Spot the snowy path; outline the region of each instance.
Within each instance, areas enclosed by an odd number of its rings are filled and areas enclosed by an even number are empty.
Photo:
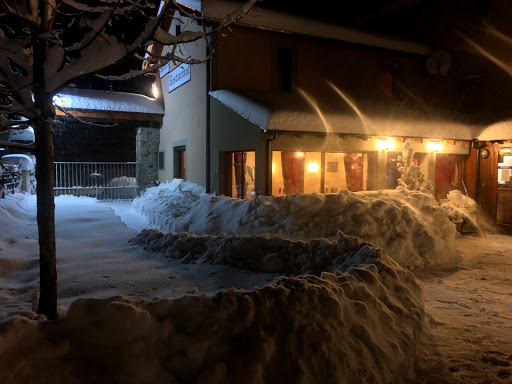
[[[57,244],[58,306],[68,307],[71,302],[80,297],[91,297],[104,298],[121,295],[134,299],[152,299],[158,297],[175,298],[190,293],[211,293],[230,287],[249,289],[267,284],[275,277],[270,274],[256,274],[223,266],[200,264],[184,264],[166,259],[159,255],[128,244],[128,240],[137,234],[136,230],[127,227],[108,205],[88,198],[71,198],[62,196],[56,199],[56,234]],[[35,220],[35,204],[23,207],[25,212],[21,220],[12,218],[2,226],[0,237],[0,319],[13,311],[33,311],[34,294],[37,290],[39,277],[37,231]],[[131,216],[132,223],[136,226],[135,217]],[[123,210],[117,205],[116,210]]]
[[[457,269],[447,274],[422,278],[424,283],[426,309],[431,316],[429,321],[431,337],[427,337],[430,347],[421,349],[426,353],[423,357],[429,362],[423,368],[425,375],[420,382],[451,383],[512,383],[512,237],[500,235],[489,235],[482,237],[466,237],[456,240],[461,257],[461,263]]]

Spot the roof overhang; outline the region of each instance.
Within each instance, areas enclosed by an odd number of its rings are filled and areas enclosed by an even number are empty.
[[[296,94],[283,94],[261,93],[227,90],[210,91],[210,96],[260,128],[264,131],[301,132],[348,135],[369,137],[378,136],[404,137],[415,138],[431,138],[447,140],[461,140],[465,141],[477,139],[483,127],[475,124],[467,124],[450,119],[444,111],[430,111],[408,108],[399,103],[367,101],[354,102],[352,107],[342,99],[322,101]]]
[[[162,122],[165,111],[158,99],[154,99],[138,94],[92,90],[73,88],[67,88],[58,93],[53,100],[56,105],[56,116],[63,116],[71,115],[80,119],[93,122],[108,123],[134,123],[146,126],[160,126]]]
[[[256,28],[291,34],[295,34],[341,41],[420,55],[429,55],[431,51],[426,44],[410,39],[382,34],[378,34],[317,20],[310,19],[306,17],[261,8],[255,6],[236,23],[241,26]],[[221,21],[224,16],[240,7],[241,3],[227,0],[209,0],[203,2],[203,16],[212,21]]]

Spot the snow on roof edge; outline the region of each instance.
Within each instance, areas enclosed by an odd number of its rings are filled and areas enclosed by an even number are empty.
[[[376,47],[386,49],[416,54],[425,56],[431,53],[430,48],[426,45],[413,39],[385,34],[378,34],[335,24],[323,21],[272,10],[254,7],[236,23],[239,25],[254,28],[260,28],[283,33],[311,36]],[[217,21],[222,20],[225,14],[233,11],[238,8],[240,4],[232,1],[218,0],[205,2],[203,12],[203,16],[210,20]]]
[[[143,95],[130,93],[118,92],[110,92],[98,90],[94,90],[74,88],[65,88],[54,97],[54,103],[64,109],[77,110],[107,111],[144,113],[158,115],[162,115],[166,112],[157,99],[153,99]]]
[[[262,105],[239,93],[230,90],[222,89],[222,90],[209,91],[209,95],[233,111],[259,127],[265,131],[266,131],[272,114],[271,110]]]

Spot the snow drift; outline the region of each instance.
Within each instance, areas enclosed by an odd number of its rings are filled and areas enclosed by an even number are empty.
[[[132,301],[124,297],[105,299],[79,299],[72,304],[66,316],[55,322],[37,322],[18,316],[0,324],[0,383],[38,382],[67,383],[103,382],[148,383],[393,383],[406,382],[412,371],[417,341],[422,332],[424,315],[422,289],[411,272],[402,268],[376,247],[373,252],[360,252],[356,266],[345,265],[346,271],[276,279],[273,284],[249,291],[231,289],[212,296],[186,296],[176,300]]]
[[[335,239],[338,231],[361,238],[386,250],[390,256],[402,266],[407,268],[444,267],[454,264],[456,260],[456,252],[453,241],[456,235],[456,227],[449,219],[446,208],[441,207],[430,194],[405,189],[369,192],[357,192],[343,191],[338,194],[300,194],[283,197],[259,196],[250,201],[206,194],[203,189],[195,184],[176,179],[171,182],[147,190],[144,195],[133,202],[133,210],[148,218],[149,223],[164,232],[186,232],[201,235],[219,235],[223,233],[230,235],[279,235],[287,239],[306,240],[317,238]]]

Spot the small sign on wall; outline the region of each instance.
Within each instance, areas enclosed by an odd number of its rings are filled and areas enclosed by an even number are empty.
[[[182,63],[182,64],[172,70],[169,74],[169,92],[171,92],[175,89],[182,85],[191,80],[191,69],[189,64]]]
[[[159,68],[160,74],[160,78],[164,77],[165,75],[169,73],[170,69],[169,67],[169,63],[166,63],[165,65]]]

